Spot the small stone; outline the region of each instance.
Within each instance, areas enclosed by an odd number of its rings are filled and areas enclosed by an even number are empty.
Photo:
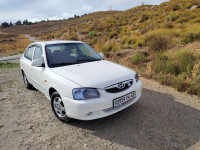
[[[48,145],[51,145],[53,143],[49,142],[48,141]]]
[[[29,129],[33,129],[33,125],[32,124],[29,128]]]

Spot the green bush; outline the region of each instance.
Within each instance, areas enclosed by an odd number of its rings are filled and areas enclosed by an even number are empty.
[[[190,53],[183,53],[179,58],[178,65],[180,72],[181,73],[189,71],[191,71],[194,65],[194,60],[195,60],[194,56]]]
[[[154,33],[146,36],[144,41],[145,43],[145,45],[147,45],[150,51],[162,51],[167,49],[170,48],[172,40],[170,36],[162,33]]]
[[[92,31],[88,33],[88,36],[92,37],[96,36],[96,32],[94,31]]]
[[[183,40],[182,39],[183,43],[188,44],[189,43],[193,43],[195,41],[199,40],[200,42],[200,32],[191,32],[186,34],[184,39]]]
[[[167,75],[167,74],[171,74],[176,75],[179,73],[179,69],[177,64],[175,63],[174,63],[173,59],[165,55],[157,55],[155,56],[154,56],[152,64],[152,68],[155,72],[155,73],[159,74],[159,73]]]
[[[145,60],[145,53],[143,52],[139,52],[141,51],[137,52],[133,57],[132,56],[131,63],[135,65],[138,64],[143,63]]]
[[[181,50],[183,51],[179,51],[172,53],[167,53],[155,55],[152,62],[152,68],[155,72],[156,73],[161,73],[166,75],[167,74],[171,74],[176,76],[185,72],[191,72],[192,69],[195,63],[196,58],[194,57],[192,52],[188,50]]]
[[[120,63],[120,59],[118,58],[117,58],[113,61],[116,61],[114,62],[119,64]]]

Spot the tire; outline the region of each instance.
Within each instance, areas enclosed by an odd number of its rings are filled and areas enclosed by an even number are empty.
[[[28,82],[27,75],[26,77],[25,73],[21,73],[23,74],[23,78],[24,84],[27,89],[32,89],[34,87]]]
[[[72,119],[68,117],[65,110],[64,103],[63,103],[61,98],[59,94],[57,93],[59,92],[54,92],[51,96],[51,102],[52,110],[57,118],[61,121],[67,123]]]

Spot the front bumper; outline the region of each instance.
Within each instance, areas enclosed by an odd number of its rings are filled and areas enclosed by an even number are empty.
[[[109,93],[104,90],[100,89],[98,89],[100,93],[101,97],[96,99],[84,100],[81,101],[67,98],[61,96],[65,107],[67,116],[71,118],[82,120],[92,120],[105,117],[111,115],[124,109],[136,102],[138,101],[141,96],[142,86],[142,82],[139,80],[138,82],[134,84],[128,89],[122,92],[116,93]],[[113,99],[123,96],[134,91],[136,92],[136,97],[132,100],[122,105],[117,107],[113,107]]]

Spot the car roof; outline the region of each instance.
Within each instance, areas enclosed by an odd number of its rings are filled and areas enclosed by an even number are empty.
[[[85,42],[77,41],[64,40],[60,40],[58,41],[42,41],[31,43],[34,44],[40,44],[45,46],[46,45],[56,44],[67,43],[83,43]]]

